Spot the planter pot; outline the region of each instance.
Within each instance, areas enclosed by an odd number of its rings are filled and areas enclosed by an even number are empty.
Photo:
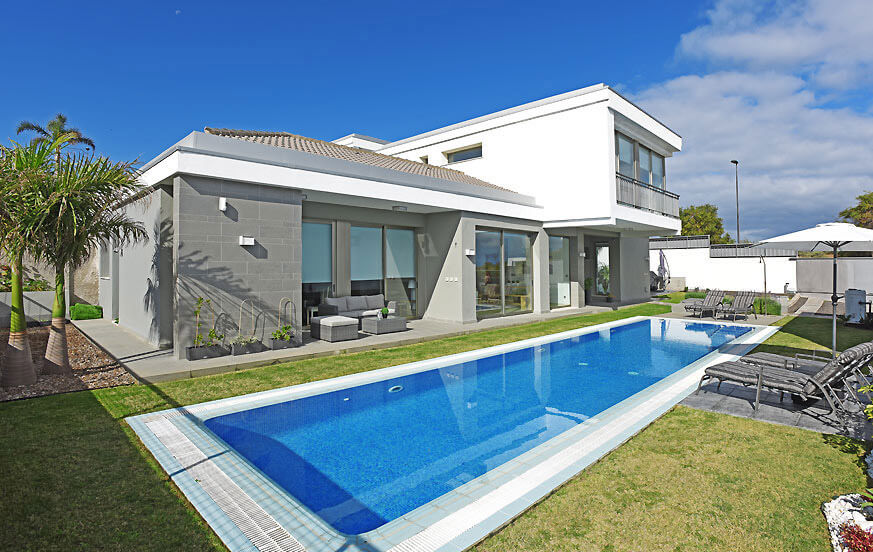
[[[214,358],[228,355],[229,353],[228,349],[221,345],[212,345],[208,346],[186,347],[186,359],[190,361],[195,360],[199,360],[209,358]]]
[[[289,340],[277,339],[270,338],[268,341],[268,347],[272,350],[278,350],[296,347],[300,345],[293,340],[294,339]]]
[[[231,354],[235,356],[254,353],[260,352],[264,350],[264,347],[262,343],[258,341],[251,343],[231,343]]]

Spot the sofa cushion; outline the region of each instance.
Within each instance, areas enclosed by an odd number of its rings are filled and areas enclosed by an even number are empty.
[[[337,307],[337,310],[341,312],[347,310],[348,310],[346,299],[346,297],[329,297],[324,300],[325,304],[331,305]]]
[[[368,310],[362,311],[361,317],[369,317],[378,316],[378,315],[381,310],[382,309],[372,309]]]
[[[359,318],[363,316],[366,311],[362,310],[352,310],[348,311],[343,311],[339,313],[340,316],[344,316],[348,317]]]
[[[347,306],[345,310],[353,311],[351,310],[365,310],[368,308],[367,304],[367,300],[365,296],[351,296],[347,297],[346,296]]]
[[[331,316],[329,317],[322,317],[319,321],[319,325],[324,326],[335,327],[357,325],[357,320],[354,318],[350,318],[342,316]]]
[[[366,296],[367,308],[370,309],[381,309],[384,305],[384,294],[378,294],[376,295],[372,295]]]

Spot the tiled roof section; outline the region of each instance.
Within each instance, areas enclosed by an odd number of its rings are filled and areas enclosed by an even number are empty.
[[[312,154],[385,168],[407,173],[432,177],[459,183],[479,186],[506,191],[512,191],[475,178],[456,170],[435,166],[361,149],[310,138],[285,132],[254,131],[207,127],[203,130],[208,134],[239,139],[251,142],[286,148]]]

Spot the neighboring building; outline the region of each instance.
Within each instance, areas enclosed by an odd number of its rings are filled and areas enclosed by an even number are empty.
[[[383,292],[409,316],[466,323],[482,318],[609,301],[622,304],[649,298],[649,237],[679,232],[678,196],[666,190],[665,159],[681,149],[681,137],[605,85],[595,85],[391,143],[354,133],[331,143],[286,133],[215,129],[192,133],[144,166],[143,179],[153,190],[143,202],[129,206],[132,214],[146,222],[153,236],[148,242],[114,252],[102,250],[100,293],[105,315],[160,346],[174,346],[180,357],[193,338],[195,300],[209,297],[222,326],[233,336],[240,318],[247,334],[252,304],[260,333],[274,328],[280,301],[287,296],[295,304],[294,323],[300,326],[323,297]],[[589,298],[583,289],[586,277],[595,282]],[[203,308],[204,327],[212,326],[211,314]]]

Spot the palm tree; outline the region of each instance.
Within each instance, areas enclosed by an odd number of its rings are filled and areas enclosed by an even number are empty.
[[[70,373],[66,335],[65,270],[76,268],[86,261],[96,246],[103,241],[121,244],[145,239],[147,234],[141,222],[133,220],[122,210],[124,206],[137,198],[144,188],[138,180],[138,173],[131,162],[113,163],[109,158],[80,155],[65,155],[55,169],[53,177],[41,190],[39,202],[42,206],[42,215],[33,221],[31,231],[36,237],[36,247],[28,248],[35,259],[52,265],[55,270],[55,295],[52,311],[52,323],[43,366],[43,373]]]
[[[31,384],[36,381],[36,372],[32,361],[24,309],[22,277],[24,252],[34,243],[36,237],[33,233],[37,220],[44,216],[37,191],[44,188],[51,179],[53,155],[63,144],[65,137],[52,141],[33,142],[26,146],[15,143],[13,148],[0,147],[0,246],[12,266],[10,334],[5,353],[3,370],[0,374],[0,386],[5,387]]]
[[[55,142],[61,137],[66,136],[67,140],[57,146],[55,153],[56,159],[56,163],[60,164],[61,149],[67,146],[83,144],[88,149],[95,150],[94,142],[88,137],[84,136],[80,130],[76,128],[70,128],[66,127],[68,119],[64,114],[59,113],[43,127],[38,124],[28,121],[24,121],[20,122],[16,131],[18,135],[24,132],[32,132],[36,134],[32,141],[37,142]]]

